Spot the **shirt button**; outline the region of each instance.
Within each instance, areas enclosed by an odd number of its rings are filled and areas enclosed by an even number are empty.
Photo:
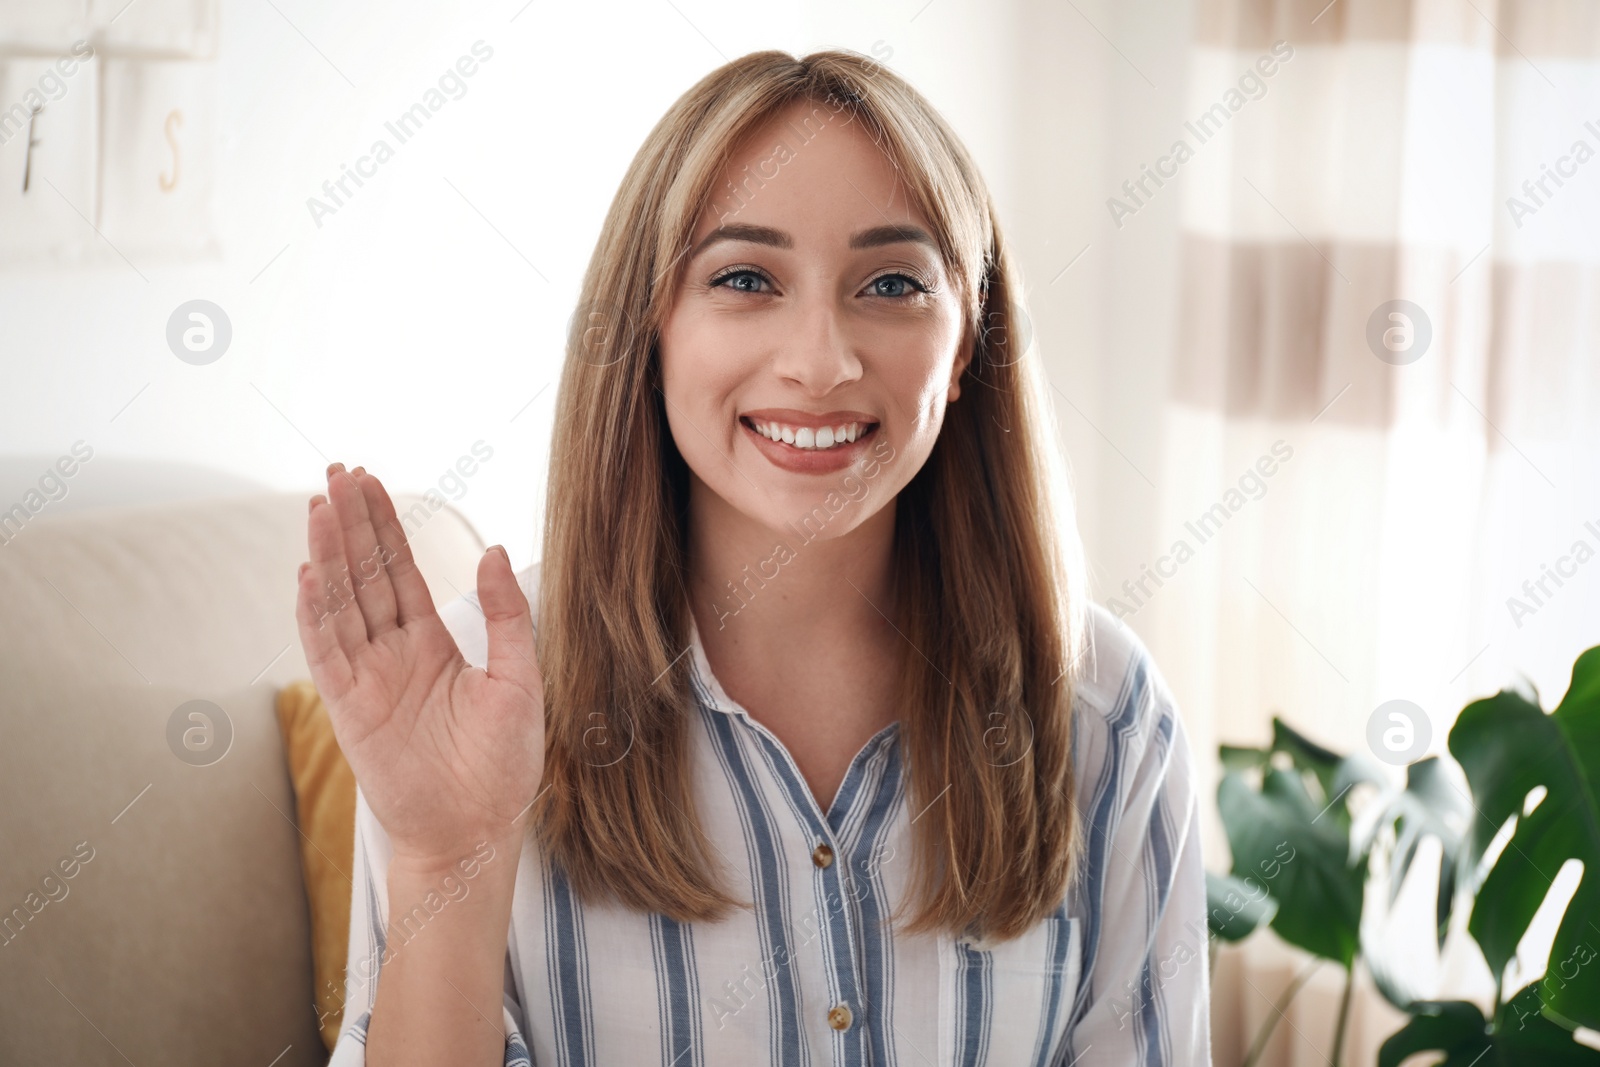
[[[831,865],[834,856],[832,848],[824,843],[816,846],[812,854],[813,863],[819,868],[825,868]],[[848,1021],[844,1024],[848,1026]]]
[[[850,1027],[852,1020],[852,1014],[850,1008],[842,1003],[830,1009],[828,1015],[828,1020],[831,1027],[837,1030],[844,1030]]]

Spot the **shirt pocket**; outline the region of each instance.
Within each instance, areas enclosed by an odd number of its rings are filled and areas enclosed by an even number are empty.
[[[1009,1067],[1051,1062],[1060,1045],[1078,986],[1081,922],[1057,912],[1018,937],[1004,942],[960,940],[956,941],[955,1024],[952,1064],[961,1065],[983,1062],[992,1067]]]

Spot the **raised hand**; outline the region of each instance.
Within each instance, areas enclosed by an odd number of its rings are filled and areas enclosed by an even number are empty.
[[[494,546],[479,560],[477,594],[488,625],[487,670],[468,665],[440,617],[382,482],[359,466],[349,473],[337,462],[328,468],[328,495],[311,498],[308,522],[309,561],[300,567],[296,616],[311,675],[330,712],[335,735],[372,810],[392,842],[395,856],[423,864],[452,862],[482,842],[518,840],[544,772],[544,702],[530,607],[502,547]]]

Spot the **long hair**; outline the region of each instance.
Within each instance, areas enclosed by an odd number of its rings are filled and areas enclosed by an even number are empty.
[[[759,174],[733,189],[714,187],[743,138],[795,101],[815,105],[801,127],[831,120],[859,123],[897,168],[911,198],[930,223],[963,302],[963,341],[974,355],[927,462],[895,500],[895,624],[907,639],[897,690],[913,822],[913,933],[941,931],[1002,939],[1014,938],[1058,908],[1081,853],[1072,761],[1072,695],[1084,644],[1086,594],[1081,552],[1050,404],[1021,305],[1022,286],[981,175],[954,133],[927,101],[899,76],[859,53],[761,51],[729,62],[690,88],[655,126],[629,166],[604,222],[570,326],[553,435],[539,592],[537,650],[545,685],[548,756],[533,821],[549,862],[560,866],[576,894],[686,921],[719,920],[732,908],[753,906],[730,895],[696,813],[691,777],[689,609],[686,575],[688,472],[665,420],[658,341],[697,221],[719,198],[738,197]]]

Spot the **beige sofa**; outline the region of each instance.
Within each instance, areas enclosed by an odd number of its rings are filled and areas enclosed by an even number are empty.
[[[214,472],[96,458],[75,471],[67,495],[0,529],[0,918],[10,919],[0,931],[0,1064],[297,1067],[327,1062],[315,1016],[308,910],[301,874],[293,797],[274,711],[274,694],[286,681],[309,676],[297,637],[293,602],[296,567],[305,556],[305,503],[320,483],[294,493],[273,492]],[[471,588],[484,542],[460,513],[441,500],[395,492],[398,511],[411,514],[416,556],[439,605]],[[0,509],[12,509],[57,457],[0,460]],[[233,734],[224,751],[222,718],[193,719],[179,709],[194,700],[220,708]]]

